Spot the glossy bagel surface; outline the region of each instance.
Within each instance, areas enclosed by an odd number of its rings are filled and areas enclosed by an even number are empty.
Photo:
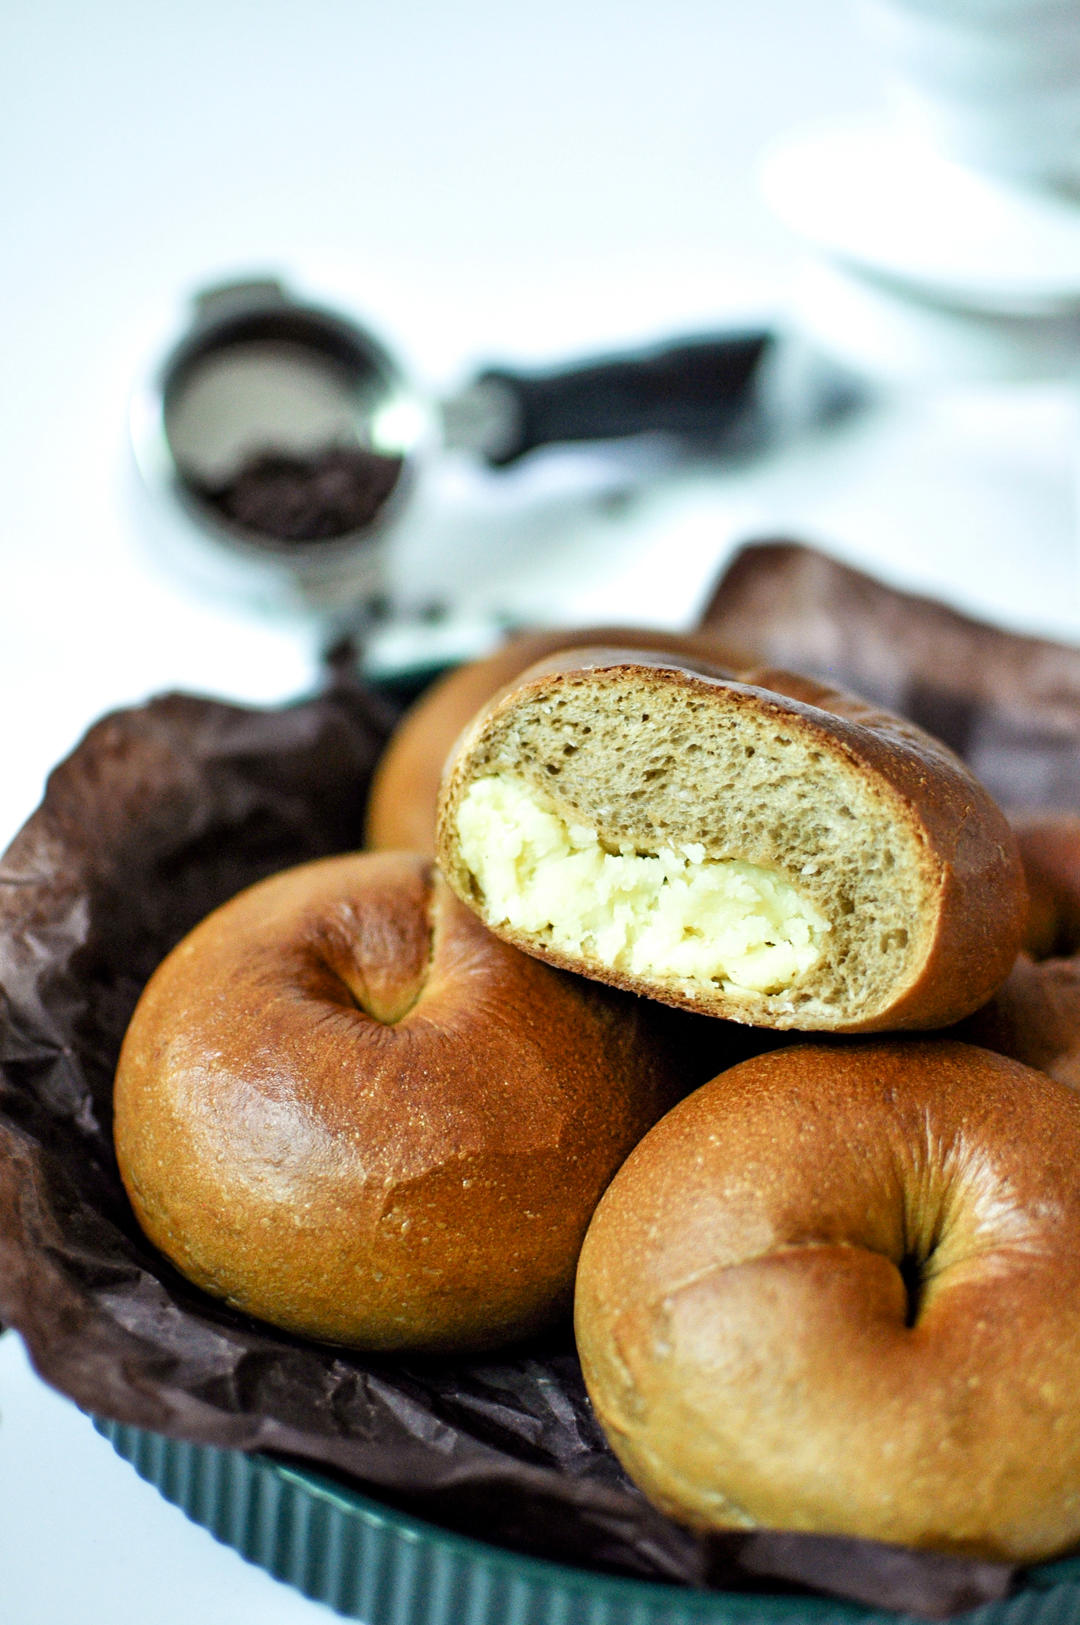
[[[495,940],[452,895],[427,860],[412,855],[383,853],[326,859],[266,879],[211,914],[163,962],[144,991],[123,1046],[115,1090],[115,1143],[121,1171],[138,1220],[151,1240],[196,1284],[244,1311],[310,1337],[376,1349],[482,1349],[528,1335],[568,1309],[579,1244],[596,1202],[618,1164],[676,1094],[675,1068],[642,1007],[546,967]]]
[[[587,1386],[610,1441],[632,1477],[661,1509],[697,1529],[761,1526],[856,1536],[997,1560],[1030,1561],[1061,1551],[1080,1539],[1080,1099],[1063,1085],[1003,1057],[944,1039],[792,1047],[747,1060],[688,1097],[648,1134],[612,1182],[591,1224],[579,1264],[575,1324]]]

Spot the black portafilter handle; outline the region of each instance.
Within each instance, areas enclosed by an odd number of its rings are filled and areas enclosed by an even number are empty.
[[[496,367],[486,368],[476,382],[493,384],[513,401],[515,422],[496,451],[486,457],[491,466],[504,467],[537,447],[585,441],[599,441],[653,433],[705,445],[723,438],[751,407],[761,363],[775,341],[775,334],[763,328],[704,336],[547,371],[531,373]]]

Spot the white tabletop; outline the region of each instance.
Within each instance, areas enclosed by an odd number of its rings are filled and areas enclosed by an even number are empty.
[[[316,671],[311,638],[199,599],[156,564],[145,510],[136,503],[126,437],[127,402],[189,292],[221,275],[274,269],[378,327],[427,388],[438,393],[486,359],[540,362],[772,314],[784,305],[794,262],[788,241],[760,202],[753,166],[768,142],[821,112],[858,112],[875,98],[875,70],[840,0],[670,0],[665,7],[557,0],[525,12],[476,0],[456,4],[191,0],[182,6],[43,0],[3,8],[0,29],[2,378],[0,394],[0,665],[4,703],[0,839],[6,841],[38,801],[46,772],[99,713],[177,685],[256,702],[300,694]],[[1033,386],[884,404],[827,441],[801,443],[750,468],[671,481],[626,508],[578,511],[569,530],[559,508],[594,467],[557,458],[502,485],[451,460],[440,469],[395,568],[411,583],[458,590],[466,611],[685,621],[739,539],[787,531],[1005,622],[1080,636],[1074,472],[1076,413],[1067,391]],[[145,1487],[70,1405],[38,1383],[13,1335],[0,1337],[0,1589],[10,1625],[102,1625],[314,1621],[326,1612],[244,1564]]]

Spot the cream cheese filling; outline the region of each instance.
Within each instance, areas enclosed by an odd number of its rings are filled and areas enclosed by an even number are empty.
[[[697,842],[643,854],[631,847],[609,852],[592,826],[567,822],[521,780],[504,774],[474,780],[458,806],[457,831],[461,856],[482,892],[487,923],[522,931],[553,948],[626,973],[709,983],[763,994],[786,990],[818,962],[829,923],[790,883],[774,872],[738,859],[711,858]]]

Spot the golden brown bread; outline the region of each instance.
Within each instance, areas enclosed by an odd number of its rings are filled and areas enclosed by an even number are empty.
[[[369,848],[411,850],[433,856],[438,793],[446,756],[465,727],[492,696],[539,660],[559,650],[601,644],[653,648],[673,648],[688,656],[727,662],[740,659],[709,632],[679,634],[643,628],[594,628],[533,631],[516,635],[488,657],[462,665],[432,685],[408,711],[396,729],[375,770],[366,816],[366,843]]]
[[[1010,813],[1010,820],[1017,837],[1029,895],[1029,913],[1022,949],[1035,960],[1070,957],[1080,951],[1080,816],[1074,813],[1044,810]]]
[[[1015,958],[1026,918],[1026,893],[1015,837],[990,796],[951,752],[917,727],[824,684],[776,670],[727,671],[660,651],[578,650],[543,661],[495,698],[466,731],[448,763],[440,802],[438,862],[457,894],[506,940],[557,965],[681,1006],[765,1027],[855,1032],[944,1026],[975,1010],[1002,983]]]
[[[594,1204],[625,1154],[685,1085],[645,1006],[541,965],[496,940],[458,903],[426,860],[408,854],[368,854],[323,860],[277,875],[244,892],[204,920],[163,962],[144,991],[123,1046],[115,1089],[115,1140],[119,1165],[137,1217],[150,1239],[197,1285],[258,1317],[314,1338],[378,1349],[483,1349],[532,1333],[569,1308],[576,1255]]]
[[[944,1039],[787,1047],[742,1063],[684,1100],[646,1136],[609,1186],[586,1236],[578,1270],[575,1325],[588,1390],[614,1450],[639,1486],[662,1510],[698,1529],[770,1527],[858,1536],[1005,1561],[1045,1559],[1080,1538],[1080,1098],[1062,1086],[1005,1058]]]
[[[956,1037],[981,1045],[1042,1071],[1068,1086],[1080,1091],[1080,957],[1036,961],[1022,952],[1005,982],[989,1002],[953,1030]]]
[[[1072,813],[1031,812],[1011,815],[1027,877],[1030,906],[1023,948],[1007,978],[991,1000],[957,1029],[957,1035],[1037,1068],[1071,1087],[1080,1089],[1080,817]]]

